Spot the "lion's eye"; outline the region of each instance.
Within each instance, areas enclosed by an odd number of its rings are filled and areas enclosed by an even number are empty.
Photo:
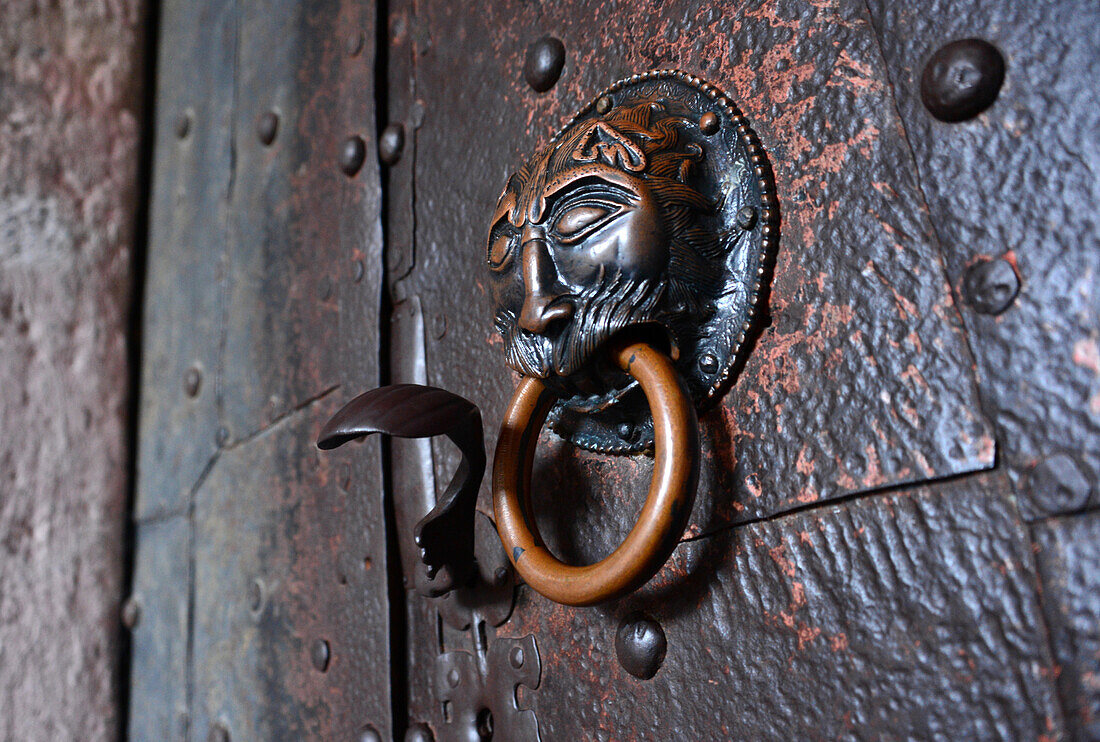
[[[509,261],[512,251],[513,244],[515,236],[507,230],[499,230],[491,236],[488,250],[487,259],[491,269],[496,270],[500,270],[504,268]]]
[[[576,235],[600,222],[612,214],[614,210],[610,207],[598,204],[585,203],[566,210],[558,219],[554,226],[555,231],[561,235],[567,237]]]

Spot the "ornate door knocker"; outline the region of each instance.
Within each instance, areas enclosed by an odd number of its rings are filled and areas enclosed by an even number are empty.
[[[741,362],[778,234],[778,212],[770,169],[755,134],[730,99],[715,87],[677,70],[646,72],[614,84],[586,106],[508,180],[491,222],[486,253],[496,305],[496,328],[503,338],[506,364],[522,375],[503,422],[494,460],[492,480],[497,530],[514,567],[530,586],[552,600],[569,605],[589,605],[620,597],[647,582],[667,560],[688,523],[698,477],[699,442],[697,416],[727,391]],[[652,453],[655,458],[653,481],[639,519],[621,546],[593,566],[571,566],[558,561],[544,545],[533,518],[530,478],[539,431],[545,422],[559,435],[577,445],[608,454]],[[429,575],[446,561],[450,575],[461,573],[454,563],[422,544],[434,557]],[[362,433],[381,429],[363,423]]]

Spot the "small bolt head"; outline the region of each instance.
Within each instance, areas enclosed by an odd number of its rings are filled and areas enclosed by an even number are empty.
[[[654,620],[640,613],[633,613],[624,618],[617,629],[615,643],[616,655],[621,665],[632,675],[641,679],[648,679],[653,677],[663,662],[667,649],[667,640],[661,626]]]
[[[123,604],[121,611],[121,620],[124,626],[128,630],[133,631],[139,623],[141,616],[141,605],[134,596],[130,596]]]
[[[608,96],[602,96],[596,101],[595,108],[598,114],[605,115],[611,110],[613,104],[611,100]]]
[[[717,372],[718,368],[718,359],[712,354],[707,353],[702,356],[699,361],[699,367],[704,373],[711,374]]]
[[[360,283],[364,277],[365,273],[365,263],[361,260],[355,260],[353,268],[353,283]]]
[[[379,138],[379,161],[388,166],[392,166],[400,160],[405,142],[405,126],[399,122],[392,122],[385,127]]]
[[[358,55],[363,49],[365,42],[364,33],[356,31],[349,34],[346,41],[346,50],[348,55],[354,57]]]
[[[279,122],[279,116],[273,111],[267,111],[259,116],[256,123],[256,131],[259,141],[265,146],[271,145],[275,139],[278,130]]]
[[[257,578],[250,583],[248,593],[250,610],[254,613],[258,613],[261,609],[263,605],[263,583]]]
[[[339,164],[341,169],[347,176],[352,177],[358,173],[365,161],[366,147],[364,139],[358,135],[352,135],[345,140],[341,146],[339,157]]]
[[[1029,473],[1027,480],[1028,504],[1036,517],[1055,515],[1078,511],[1086,507],[1089,503],[1093,487],[1075,459],[1064,453],[1057,453],[1041,460]]]
[[[964,297],[977,313],[996,315],[1006,310],[1017,296],[1020,286],[1019,277],[1009,262],[1003,258],[983,260],[969,267],[965,275],[962,286]]]
[[[175,127],[175,133],[178,139],[182,139],[186,138],[190,131],[192,119],[192,114],[188,111],[184,111],[178,116]]]
[[[200,369],[196,366],[192,366],[186,371],[184,379],[184,389],[187,396],[193,398],[197,396],[201,388],[202,374]]]
[[[699,125],[701,132],[705,135],[710,136],[718,132],[720,127],[720,121],[718,116],[713,112],[707,112],[700,118]]]
[[[429,726],[423,723],[415,723],[410,726],[406,733],[404,742],[434,742],[434,736]]]
[[[358,739],[358,742],[382,742],[381,736],[372,726],[368,726],[363,729]]]
[[[920,88],[922,101],[929,112],[937,119],[947,122],[958,122],[973,118],[993,104],[999,93],[1005,77],[1005,61],[1000,52],[988,41],[972,38],[954,41],[941,47],[931,56],[922,73]]]
[[[736,218],[736,222],[739,227],[744,230],[752,229],[755,226],[757,218],[757,211],[752,205],[746,205],[737,212]]]
[[[517,670],[523,667],[525,659],[522,647],[517,646],[512,648],[509,654],[509,661],[512,667]]]
[[[565,47],[559,39],[549,36],[544,36],[528,46],[523,70],[524,78],[533,90],[540,93],[551,89],[558,80],[564,67],[565,55]]]
[[[329,643],[323,639],[318,639],[313,642],[310,652],[311,660],[314,668],[319,672],[326,672],[330,663],[331,652]]]
[[[446,677],[448,684],[452,689],[458,686],[460,681],[460,676],[458,670],[452,668],[448,673]]]

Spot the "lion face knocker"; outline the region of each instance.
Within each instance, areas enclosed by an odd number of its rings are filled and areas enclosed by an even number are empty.
[[[677,71],[656,71],[617,83],[586,107],[508,181],[494,214],[486,254],[497,306],[496,326],[504,340],[507,364],[522,375],[539,378],[558,398],[548,418],[553,430],[576,443],[598,451],[627,453],[650,449],[653,443],[653,421],[636,381],[609,361],[605,347],[612,338],[627,332],[643,336],[668,353],[698,410],[727,389],[757,302],[776,232],[774,192],[764,154],[740,112],[716,88]]]

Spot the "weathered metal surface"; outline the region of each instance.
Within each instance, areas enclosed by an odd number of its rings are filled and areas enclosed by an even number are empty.
[[[1100,739],[1100,593],[1097,589],[1097,577],[1100,573],[1100,513],[1094,512],[1084,515],[1046,520],[1034,525],[1032,531],[1037,546],[1036,559],[1042,585],[1041,600],[1049,629],[1053,655],[1057,665],[1055,675],[1060,692],[1067,725],[1073,739],[1088,740]]]
[[[132,591],[135,599],[142,608],[142,619],[132,634],[129,676],[141,683],[130,687],[131,711],[127,729],[129,738],[135,740],[165,739],[169,742],[181,742],[187,739],[190,721],[187,687],[187,670],[190,636],[190,618],[191,530],[185,518],[169,518],[144,522],[138,527]]]
[[[113,739],[119,734],[122,688],[120,608],[123,596],[124,530],[129,464],[129,349],[138,177],[145,6],[140,0],[92,4],[70,0],[53,3],[16,0],[0,5],[0,277],[0,597],[0,740]]]
[[[753,524],[680,545],[667,578],[606,609],[576,610],[553,605],[524,589],[512,619],[499,632],[511,636],[536,635],[543,664],[541,686],[530,702],[545,739],[819,739],[852,738],[915,739],[1057,739],[1065,736],[1054,683],[1055,671],[1037,598],[1031,551],[1004,475],[984,475],[930,487],[872,496]],[[619,620],[640,610],[659,623],[667,637],[667,657],[651,681],[636,680],[614,657]]]
[[[388,731],[389,693],[385,538],[381,518],[370,511],[381,507],[376,487],[355,487],[354,478],[370,466],[356,466],[352,484],[342,491],[339,460],[316,450],[312,443],[324,420],[337,408],[331,396],[279,422],[254,440],[227,448],[196,495],[193,653],[192,739],[201,741],[215,724],[223,724],[233,739],[351,739],[366,724]],[[356,458],[378,459],[378,443],[373,441],[361,447]]]
[[[428,343],[430,383],[461,394],[481,406],[488,426],[500,418],[514,380],[498,372],[500,349],[486,323],[492,312],[487,283],[478,278],[483,228],[504,169],[550,136],[569,111],[612,80],[639,69],[678,67],[712,80],[742,103],[774,165],[784,221],[769,305],[770,319],[731,392],[717,409],[701,418],[704,447],[700,493],[689,531],[695,534],[877,487],[985,468],[993,464],[993,438],[978,409],[971,361],[930,222],[925,215],[912,158],[893,105],[887,73],[865,8],[849,4],[713,3],[704,8],[687,0],[651,8],[580,3],[540,8],[501,2],[473,15],[445,2],[420,4],[395,49],[414,55],[416,79],[396,81],[423,111],[423,124],[410,134],[412,164],[404,182],[415,186],[415,218],[399,221],[393,242],[416,255],[411,274],[392,276],[398,296],[417,294],[426,317],[444,317],[446,330]],[[653,466],[644,457],[607,462],[545,435],[535,480],[576,500],[567,523],[545,523],[544,536],[566,556],[595,561],[621,542],[631,519],[618,516],[638,510]],[[535,94],[520,74],[530,29],[550,30],[578,55],[549,93]],[[473,147],[455,140],[454,131],[478,131]],[[459,290],[455,277],[470,276]]]
[[[194,531],[187,513],[195,490],[214,459],[218,426],[219,346],[226,214],[232,173],[231,119],[235,17],[225,0],[207,0],[201,3],[165,3],[160,11],[153,168],[145,294],[136,486],[133,517],[137,522],[132,592],[145,608],[145,621],[132,639],[129,731],[132,739],[188,739],[190,732],[189,672],[193,590],[192,573]],[[199,374],[199,384],[189,384]]]
[[[135,662],[131,727],[165,733],[159,690],[181,698],[189,720],[182,736],[199,741],[221,729],[232,739],[351,738],[368,731],[391,737],[387,558],[378,444],[321,460],[312,442],[338,402],[334,390],[378,385],[380,255],[379,184],[374,148],[374,10],[359,3],[246,5],[224,0],[202,4],[168,3],[164,10],[146,339],[139,493],[138,598],[152,606],[169,592],[185,603],[184,651],[154,645],[166,635],[142,632],[149,610],[137,632],[135,654],[170,659],[168,667]],[[142,568],[157,557],[156,531],[169,525],[186,529],[186,578]],[[329,651],[321,671],[316,663],[322,641]],[[201,372],[198,386],[187,381],[190,368]],[[361,143],[349,157],[346,143],[358,139]]]
[[[1075,480],[1074,467],[1087,482],[1100,480],[1100,239],[1092,213],[1100,197],[1100,140],[1094,135],[1100,128],[1100,6],[1088,0],[1045,0],[1029,3],[988,3],[975,0],[940,0],[917,8],[875,1],[870,4],[938,240],[942,246],[950,281],[965,295],[970,266],[994,258],[1008,262],[1019,278],[1019,295],[996,317],[966,309],[963,314],[978,365],[983,408],[995,426],[1004,464],[1015,482],[1025,518],[1039,518],[1063,512],[1050,487],[1031,485],[1037,468],[1053,456],[1066,456],[1075,463],[1059,468]],[[939,123],[930,117],[920,101],[919,78],[925,58],[947,40],[978,36],[993,44],[1006,57],[1006,81],[995,103],[977,118],[958,124]],[[1095,487],[1085,504],[1100,505],[1100,494]]]

